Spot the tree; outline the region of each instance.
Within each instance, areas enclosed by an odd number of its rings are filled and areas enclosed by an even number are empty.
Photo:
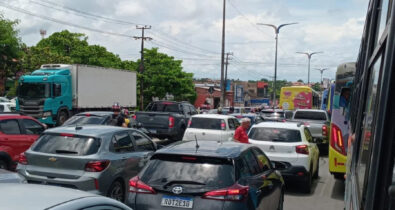
[[[4,86],[0,87],[0,91],[4,94],[5,90],[6,78],[9,76],[14,76],[18,70],[20,66],[20,59],[22,56],[23,52],[21,49],[22,43],[19,37],[18,31],[15,28],[19,21],[13,21],[6,19],[0,14],[0,67],[3,71],[0,75],[0,79],[4,82]]]
[[[312,85],[312,89],[316,91],[322,91],[321,86],[319,82],[317,82]]]
[[[161,99],[165,98],[166,94],[170,94],[174,96],[174,100],[179,101],[187,100],[193,103],[196,98],[196,93],[194,88],[193,79],[193,74],[184,72],[182,66],[181,67],[182,61],[180,60],[175,60],[174,57],[168,55],[163,53],[159,53],[157,48],[150,49],[144,49],[145,56],[144,62],[145,70],[143,74],[138,76],[143,77],[144,85],[144,92],[143,90],[145,101],[144,99],[145,106],[151,101],[153,97],[157,97]],[[139,59],[137,63],[141,63]]]
[[[298,79],[297,82],[299,82],[303,83],[305,82],[301,79]]]

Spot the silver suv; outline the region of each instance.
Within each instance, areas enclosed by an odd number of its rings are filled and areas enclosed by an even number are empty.
[[[78,189],[110,197],[120,201],[124,201],[128,187],[128,181],[139,172],[149,159],[158,146],[147,136],[138,130],[111,126],[96,126],[70,127],[60,127],[48,130],[33,144],[31,148],[21,155],[17,169],[18,173],[25,177],[28,183],[42,184],[60,186]]]

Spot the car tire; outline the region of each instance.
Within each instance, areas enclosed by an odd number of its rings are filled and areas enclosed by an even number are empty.
[[[57,127],[58,126],[64,125],[62,124],[68,119],[68,115],[67,111],[63,110],[60,110],[58,113],[56,123]]]
[[[9,168],[8,167],[8,163],[4,160],[0,159],[0,169],[3,169],[8,170]]]
[[[319,161],[317,161],[317,165],[316,170],[313,176],[314,179],[318,179],[319,175]]]
[[[284,192],[282,189],[279,202],[277,210],[283,210],[284,198]]]
[[[311,172],[308,172],[306,178],[306,179],[303,183],[302,190],[304,193],[309,194],[311,193],[312,180],[312,176]]]
[[[122,202],[124,202],[125,198],[125,192],[124,188],[122,184],[119,180],[117,180],[112,183],[107,193],[107,197],[109,197],[115,200]]]

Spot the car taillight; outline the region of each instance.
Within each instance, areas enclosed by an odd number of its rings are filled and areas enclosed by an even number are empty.
[[[27,165],[28,163],[25,153],[21,153],[19,156],[19,158],[18,163],[23,165]]]
[[[327,131],[327,127],[328,126],[324,125],[322,127],[322,134],[323,136],[327,136],[328,132]]]
[[[67,137],[74,137],[74,134],[66,133],[60,133],[60,136]]]
[[[297,145],[295,149],[296,153],[303,154],[304,154],[308,155],[309,153],[308,146],[306,145]]]
[[[192,120],[190,118],[188,121],[188,126],[189,128],[192,122]]]
[[[173,128],[174,126],[174,117],[171,117],[170,115],[169,120],[169,128]]]
[[[138,116],[134,115],[131,117],[135,120],[138,118],[136,117]]]
[[[92,172],[100,172],[106,169],[110,163],[110,161],[108,160],[100,160],[96,161],[89,161],[85,166],[85,171]]]
[[[234,185],[228,188],[211,191],[208,192],[203,195],[202,198],[205,199],[223,200],[230,201],[241,201],[245,199],[248,195],[249,186],[244,186],[237,184]]]
[[[226,130],[226,125],[224,120],[221,120],[221,128],[222,130]]]
[[[333,148],[340,153],[344,155],[346,155],[345,148],[344,146],[342,133],[340,129],[336,125],[332,124],[331,125],[331,147]]]
[[[129,180],[129,191],[132,192],[138,193],[151,194],[156,194],[155,190],[150,186],[141,181],[138,176],[136,176]]]

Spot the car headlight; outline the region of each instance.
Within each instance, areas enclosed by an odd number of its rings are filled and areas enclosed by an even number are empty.
[[[48,117],[52,115],[53,114],[49,111],[43,113],[43,117]]]

